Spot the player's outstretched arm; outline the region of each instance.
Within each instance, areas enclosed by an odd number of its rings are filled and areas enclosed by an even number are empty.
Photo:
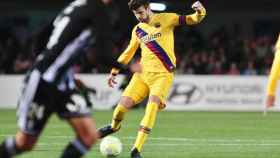
[[[275,95],[277,86],[278,80],[280,76],[280,49],[278,45],[280,42],[280,35],[278,41],[278,42],[276,46],[276,50],[273,62],[270,73],[267,85],[267,92],[266,103],[266,107],[269,107],[267,108],[274,106],[275,99]]]
[[[194,4],[193,2],[192,9],[195,10],[195,13],[190,15],[187,15],[186,18],[186,22],[188,25],[192,25],[200,23],[205,17],[206,15],[206,10],[204,6],[198,1],[197,0]]]
[[[136,36],[136,32],[135,31],[136,27],[135,27],[132,32],[132,34],[131,39],[129,44],[125,50],[119,57],[117,61],[120,65],[126,65],[130,62],[139,46],[139,43]],[[116,80],[116,76],[117,76],[120,70],[120,67],[113,67],[110,74],[107,82],[109,86],[113,88],[115,84],[117,84]]]
[[[122,64],[126,65],[130,62],[133,57],[139,46],[139,43],[137,39],[136,30],[137,26],[135,26],[132,32],[130,41],[128,46],[127,47],[122,53],[119,57],[117,61]]]

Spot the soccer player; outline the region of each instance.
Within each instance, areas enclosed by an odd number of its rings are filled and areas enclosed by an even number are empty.
[[[133,29],[130,42],[126,49],[117,60],[121,64],[127,65],[140,45],[141,51],[141,72],[136,72],[133,76],[123,93],[119,103],[115,109],[113,114],[112,123],[109,125],[99,129],[99,136],[104,137],[117,131],[120,129],[120,125],[125,113],[136,104],[142,101],[147,96],[149,96],[148,102],[146,108],[145,114],[140,124],[140,126],[136,140],[131,152],[131,158],[141,158],[140,152],[145,141],[148,135],[151,131],[155,122],[157,112],[165,107],[165,100],[173,81],[174,73],[176,61],[174,51],[174,40],[173,33],[174,27],[181,25],[192,25],[200,23],[206,15],[206,11],[202,4],[197,1],[191,6],[196,12],[190,15],[180,15],[173,13],[152,13],[148,0],[131,0],[128,4],[129,8],[134,14],[139,21],[139,22]],[[120,69],[114,67],[111,71],[108,81],[109,86],[113,87],[116,82],[115,79]]]
[[[274,106],[275,100],[275,95],[277,87],[277,85],[280,75],[280,33],[278,39],[278,40],[275,47],[276,52],[275,53],[273,62],[270,73],[267,85],[267,91],[266,104],[266,108],[269,108]]]
[[[66,120],[72,127],[76,134],[76,138],[66,146],[60,158],[79,158],[86,154],[98,138],[97,132],[94,121],[91,117],[91,104],[87,98],[85,91],[86,89],[81,82],[75,79],[71,67],[75,61],[81,54],[80,49],[84,47],[92,33],[91,29],[95,29],[97,53],[97,57],[110,66],[112,62],[107,52],[111,51],[108,40],[110,36],[105,30],[109,25],[108,19],[103,14],[105,6],[111,0],[76,0],[69,4],[56,18],[50,27],[51,31],[45,31],[50,33],[49,39],[46,43],[43,50],[37,59],[33,67],[26,76],[24,83],[24,88],[19,102],[17,111],[19,130],[15,137],[6,138],[0,146],[0,158],[10,158],[32,149],[36,143],[51,114],[56,114],[61,118]]]

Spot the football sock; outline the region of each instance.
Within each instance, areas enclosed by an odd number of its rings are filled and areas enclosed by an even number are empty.
[[[144,144],[150,132],[154,125],[156,119],[156,115],[158,111],[158,107],[159,108],[158,104],[153,102],[149,102],[146,108],[145,115],[141,122],[141,125],[139,130],[138,133],[134,146],[139,152],[141,151]]]
[[[7,138],[0,146],[0,157],[3,158],[1,157],[6,158],[12,158],[14,156],[19,154],[23,152],[23,150],[17,149],[15,139],[11,137],[12,138]]]
[[[88,152],[89,148],[84,145],[83,144],[79,139],[77,139],[73,141],[68,144],[60,158],[80,158],[86,154]]]
[[[127,108],[120,104],[118,104],[114,111],[113,115],[112,124],[111,122],[111,127],[114,129],[118,129],[120,126],[120,124],[124,117],[124,115],[128,110]]]

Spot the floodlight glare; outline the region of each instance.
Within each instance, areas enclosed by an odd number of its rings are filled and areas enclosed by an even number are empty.
[[[150,3],[151,10],[158,11],[164,11],[166,9],[166,5],[162,3],[152,3],[154,2]]]

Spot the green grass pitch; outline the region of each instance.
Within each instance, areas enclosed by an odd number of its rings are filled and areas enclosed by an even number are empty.
[[[270,113],[264,118],[261,113],[247,112],[168,112],[166,111],[159,113],[157,122],[149,138],[144,147],[143,154],[143,158],[280,158],[280,114],[276,113]],[[58,158],[62,150],[73,137],[73,133],[70,127],[64,122],[54,117],[52,118],[44,131],[35,149],[29,153],[18,157],[23,158]],[[121,131],[114,135],[120,138],[124,146],[124,150],[119,158],[129,158],[129,151],[135,139],[139,123],[143,115],[144,110],[136,110],[129,112],[126,116],[126,120],[123,122]],[[17,128],[16,123],[15,110],[0,110],[0,142],[7,136],[15,134]],[[112,111],[96,111],[93,115],[99,127],[110,122]],[[100,145],[96,144],[85,158],[102,158],[98,149]]]

